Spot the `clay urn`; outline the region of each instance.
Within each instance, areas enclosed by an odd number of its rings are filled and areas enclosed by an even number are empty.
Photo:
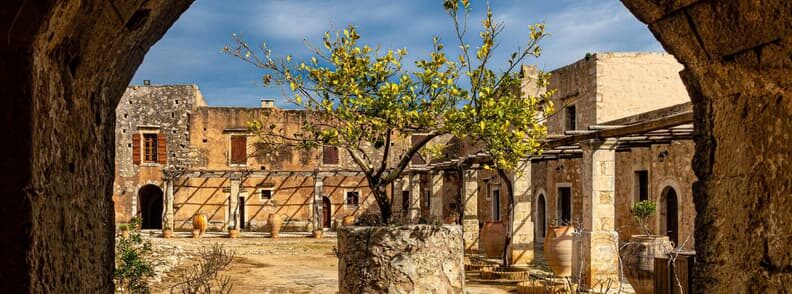
[[[348,215],[350,216],[345,216],[342,221],[342,225],[345,226],[351,226],[355,224],[356,219],[354,215]]]
[[[668,236],[651,235],[633,235],[628,243],[624,245],[620,253],[624,267],[625,275],[637,294],[654,293],[654,261],[656,257],[662,257],[673,251],[673,247]]]
[[[270,231],[272,239],[273,238],[277,238],[279,237],[279,233],[281,230],[283,222],[283,218],[280,215],[272,213],[268,215],[268,222],[270,226]]]
[[[197,230],[199,231],[199,235],[203,235],[206,231],[208,224],[208,220],[205,214],[195,214],[193,218],[193,230]]]
[[[550,227],[545,238],[544,249],[545,258],[549,266],[555,275],[561,277],[569,277],[572,273],[573,246],[574,240],[574,227],[570,226],[558,226],[554,227]]]
[[[481,236],[482,243],[485,255],[491,258],[498,258],[502,257],[506,236],[506,228],[502,221],[488,221],[483,225]]]

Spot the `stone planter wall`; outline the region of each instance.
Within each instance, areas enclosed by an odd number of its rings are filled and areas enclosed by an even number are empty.
[[[463,235],[461,226],[455,225],[436,226],[424,225],[412,225],[397,227],[340,227],[338,233],[339,279],[339,293],[464,293]]]

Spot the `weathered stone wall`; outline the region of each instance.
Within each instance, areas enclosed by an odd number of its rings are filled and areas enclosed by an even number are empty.
[[[285,222],[284,226],[290,230],[306,230],[313,217],[313,201],[315,178],[310,176],[291,175],[293,176],[275,176],[263,178],[243,178],[240,189],[240,197],[245,197],[244,214],[245,230],[268,230],[268,218],[270,214],[277,214],[283,217]],[[192,217],[198,213],[207,215],[212,229],[223,230],[229,223],[229,180],[225,178],[184,178],[177,180],[174,205],[175,217],[174,229],[179,230],[189,230],[192,226]],[[328,197],[331,203],[331,219],[339,220],[348,215],[359,215],[378,212],[376,204],[364,178],[352,177],[333,176],[323,178],[323,196]],[[347,191],[360,191],[359,206],[347,205],[345,196]],[[272,196],[270,200],[262,199],[260,192],[261,188],[272,189]]]
[[[338,233],[339,279],[339,293],[464,293],[464,275],[462,229],[458,225],[447,226],[412,225],[399,227],[342,227]]]
[[[696,150],[692,166],[698,179],[693,188],[696,210],[696,261],[694,279],[697,293],[723,292],[744,293],[779,292],[792,285],[792,226],[788,225],[792,214],[792,165],[788,162],[792,155],[789,131],[792,127],[792,60],[792,2],[781,0],[755,1],[728,0],[720,1],[669,1],[623,0],[624,4],[642,21],[646,23],[667,51],[674,55],[685,67],[682,77],[695,106]]]
[[[594,55],[596,62],[596,123],[601,123],[691,101],[678,74],[682,69],[682,65],[677,62],[672,55],[661,53],[637,52],[625,52],[623,53],[598,53]]]
[[[593,54],[576,62],[552,71],[549,88],[558,91],[552,98],[554,110],[559,113],[548,118],[547,123],[549,134],[561,134],[565,129],[566,113],[563,108],[572,105],[576,107],[576,118],[577,129],[584,130],[590,125],[601,123],[690,101],[678,73],[683,68],[671,55],[660,53],[634,52],[609,52]],[[531,88],[524,83],[522,90],[536,92],[535,87]]]
[[[582,213],[582,159],[578,158],[565,159],[533,162],[531,172],[532,172],[533,194],[535,199],[540,194],[544,195],[546,203],[546,214],[547,225],[560,224],[560,218],[558,192],[558,187],[570,187],[572,194],[572,222],[579,222],[583,220]]]
[[[552,71],[549,88],[558,91],[552,98],[553,110],[559,113],[548,118],[546,122],[547,128],[549,134],[562,134],[566,129],[564,107],[572,105],[576,106],[576,115],[577,129],[586,129],[587,126],[596,123],[596,100],[597,96],[596,71],[596,60],[592,57],[588,57],[573,63]]]
[[[133,215],[133,207],[138,206],[137,192],[143,185],[154,184],[164,190],[162,179],[162,169],[170,165],[184,167],[191,165],[190,150],[190,131],[189,127],[192,113],[194,108],[205,103],[196,85],[172,85],[152,86],[128,86],[116,109],[116,140],[115,153],[116,175],[114,189],[114,199],[116,215],[115,222],[127,222]],[[159,136],[165,136],[167,144],[167,163],[163,166],[158,163],[133,164],[133,134],[140,134],[143,128],[150,132],[157,132]]]
[[[5,41],[0,44],[0,81],[4,97],[0,103],[3,114],[3,130],[10,141],[1,148],[6,156],[2,161],[3,170],[10,171],[2,178],[0,206],[3,266],[0,270],[0,284],[7,293],[112,293],[113,253],[114,232],[112,195],[114,140],[114,109],[125,88],[149,47],[161,37],[165,31],[189,5],[192,1],[3,1],[0,5],[0,25]]]
[[[657,212],[650,220],[654,234],[665,235],[664,227],[665,217],[665,200],[663,193],[665,188],[669,187],[673,188],[677,195],[678,206],[679,244],[690,250],[694,248],[695,241],[693,235],[696,212],[694,207],[692,188],[695,177],[690,163],[693,155],[694,145],[692,141],[674,141],[670,144],[655,145],[645,148],[633,148],[628,151],[616,153],[616,228],[622,241],[627,241],[633,234],[643,234],[630,212],[631,207],[637,200],[635,170],[646,170],[649,174],[649,199],[657,203]]]

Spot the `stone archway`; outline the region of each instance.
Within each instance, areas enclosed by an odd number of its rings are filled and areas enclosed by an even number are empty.
[[[1,144],[0,149],[4,153],[3,168],[15,171],[0,179],[0,216],[4,266],[0,271],[0,282],[10,292],[112,292],[113,234],[112,176],[113,172],[114,109],[124,89],[147,51],[189,6],[192,0],[68,1],[64,0],[34,1],[11,0],[0,3],[0,30],[3,34],[0,82],[5,94],[0,103],[7,138],[13,138],[15,144]],[[709,0],[668,1],[646,0],[621,0],[642,21],[646,23],[655,36],[687,69],[681,74],[693,100],[696,126],[696,151],[692,166],[699,180],[694,187],[697,259],[694,276],[697,291],[712,292],[725,288],[737,292],[758,292],[791,284],[792,253],[787,248],[792,227],[777,224],[788,223],[792,210],[792,202],[787,195],[792,187],[788,130],[792,128],[792,66],[789,57],[792,53],[792,5],[789,1]]]
[[[680,217],[679,208],[679,198],[675,189],[670,186],[666,186],[662,191],[659,203],[660,209],[659,208],[660,218],[659,224],[660,228],[659,234],[668,236],[670,241],[673,242],[674,246],[679,246],[679,215]]]
[[[164,204],[163,199],[164,193],[158,186],[149,184],[140,188],[138,192],[138,203],[140,207],[141,225],[141,229],[162,229],[162,219]]]
[[[536,223],[535,227],[536,233],[535,231],[537,243],[543,243],[546,235],[547,225],[547,216],[546,214],[547,210],[546,201],[544,193],[540,193],[537,197],[536,212]]]

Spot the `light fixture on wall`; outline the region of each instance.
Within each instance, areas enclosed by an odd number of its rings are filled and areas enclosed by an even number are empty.
[[[561,172],[563,169],[564,168],[562,164],[561,166],[560,163],[555,169],[556,173],[561,173]]]
[[[668,150],[663,150],[665,151],[660,152],[657,157],[657,161],[659,162],[663,162],[668,156],[669,153]]]

